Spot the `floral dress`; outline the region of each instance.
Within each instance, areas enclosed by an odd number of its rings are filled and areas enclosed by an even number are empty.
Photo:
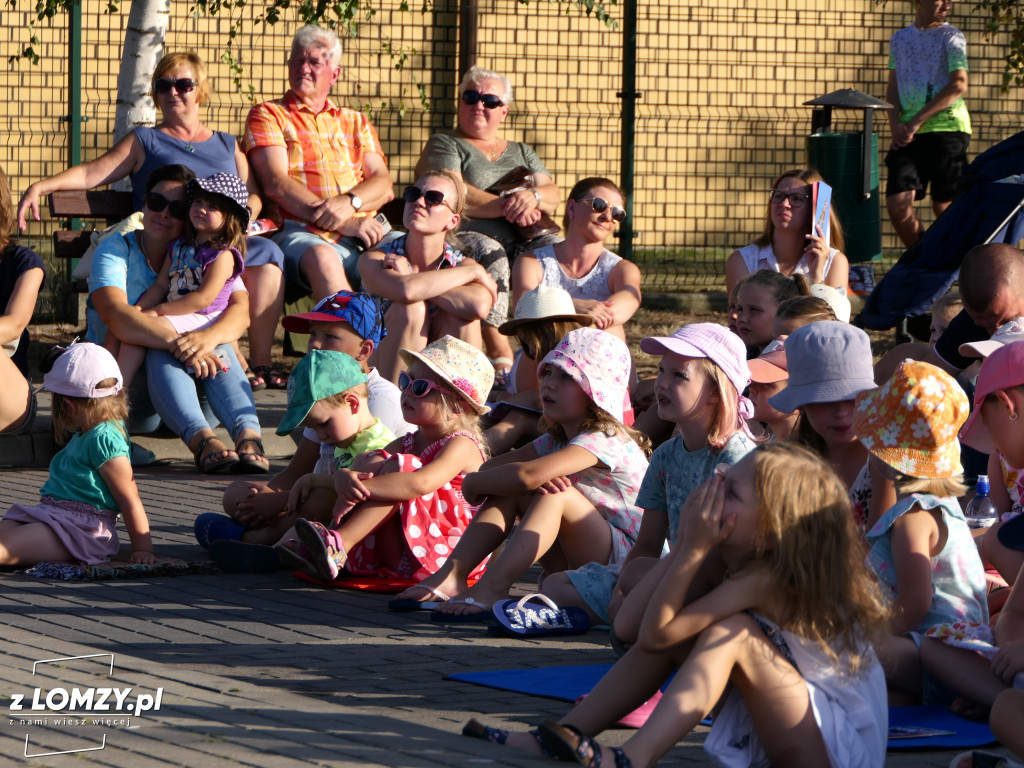
[[[350,574],[388,578],[406,578],[419,581],[436,572],[445,562],[476,512],[476,508],[465,501],[461,491],[463,475],[459,474],[440,488],[415,499],[399,502],[394,519],[398,521],[402,538],[397,547],[393,542],[378,542],[379,537],[395,528],[386,524],[354,546],[347,553],[346,569]],[[432,461],[452,438],[459,436],[471,439],[484,457],[484,451],[475,435],[458,429],[427,446],[419,457],[412,453],[415,432],[402,436],[401,452],[396,454],[379,451],[386,458],[396,458],[401,472],[414,472]],[[474,579],[479,577],[487,565],[485,560],[469,577]],[[401,554],[396,558],[393,553],[397,550]]]

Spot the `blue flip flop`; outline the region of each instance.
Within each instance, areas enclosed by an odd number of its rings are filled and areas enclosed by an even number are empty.
[[[393,599],[388,602],[388,610],[405,612],[422,611],[432,611],[445,602],[451,599],[450,597],[439,590],[423,584],[417,584],[409,589],[417,589],[424,590],[426,594],[435,599],[421,601],[407,598],[403,599]]]
[[[546,595],[535,593],[517,600],[512,599],[495,602],[492,611],[499,625],[492,628],[496,634],[508,635],[516,637],[534,637],[581,634],[589,630],[591,626],[591,619],[584,609],[573,606],[561,608]],[[538,606],[528,605],[529,601],[539,601],[542,605]]]
[[[461,614],[454,614],[440,613],[436,609],[431,611],[431,621],[439,623],[468,623],[491,622],[494,617],[488,605],[468,596],[453,598],[447,602],[453,604],[463,604],[482,609],[480,612]]]

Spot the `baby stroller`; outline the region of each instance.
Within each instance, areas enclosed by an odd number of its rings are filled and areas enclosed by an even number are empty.
[[[927,339],[928,315],[932,303],[946,292],[957,278],[963,257],[974,246],[995,242],[1017,243],[1024,235],[1024,215],[1020,215],[1024,202],[1024,132],[1020,132],[990,148],[975,159],[966,170],[957,195],[947,209],[914,245],[908,248],[870,294],[863,310],[854,322],[865,329],[886,330],[898,326],[902,328],[916,317],[923,317],[925,334]]]

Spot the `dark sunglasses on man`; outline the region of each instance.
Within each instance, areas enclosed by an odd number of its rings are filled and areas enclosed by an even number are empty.
[[[170,92],[172,88],[180,95],[193,91],[197,84],[195,80],[188,78],[173,79],[165,78],[158,78],[154,83],[154,92],[158,94],[165,94]]]
[[[156,213],[161,212],[169,206],[169,214],[176,219],[183,220],[188,216],[190,205],[187,200],[177,200],[171,201],[159,193],[149,192],[144,199],[144,205],[150,210]]]
[[[503,106],[503,102],[497,95],[491,94],[484,94],[474,90],[467,90],[462,93],[461,98],[465,104],[472,106],[482,101],[485,108],[491,110]]]

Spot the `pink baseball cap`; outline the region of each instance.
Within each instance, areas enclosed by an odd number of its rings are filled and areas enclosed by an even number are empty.
[[[1002,389],[1024,384],[1024,341],[1017,341],[1000,347],[991,353],[982,364],[975,387],[973,411],[960,432],[960,438],[962,442],[979,451],[990,454],[995,451],[988,430],[981,419],[981,408],[987,396]]]
[[[641,342],[640,347],[643,352],[653,355],[661,355],[672,353],[688,357],[709,359],[724,372],[739,394],[743,392],[750,382],[750,371],[746,358],[746,348],[741,339],[724,326],[712,323],[696,323],[682,327],[669,337],[646,337]]]
[[[748,361],[748,365],[752,382],[767,384],[787,380],[789,376],[784,345],[787,336],[783,335],[769,343],[758,358]]]
[[[623,407],[628,391],[628,382],[632,361],[628,347],[620,338],[601,330],[585,327],[570,331],[540,362],[537,372],[542,372],[545,366],[552,365],[568,373],[595,404],[621,422],[623,418]]]
[[[121,391],[123,379],[116,361],[112,354],[102,346],[87,342],[73,343],[68,349],[56,358],[50,370],[44,374],[43,386],[46,390],[59,394],[73,397],[98,398],[116,395]],[[112,378],[117,381],[113,386],[101,388],[97,386],[100,382]]]

